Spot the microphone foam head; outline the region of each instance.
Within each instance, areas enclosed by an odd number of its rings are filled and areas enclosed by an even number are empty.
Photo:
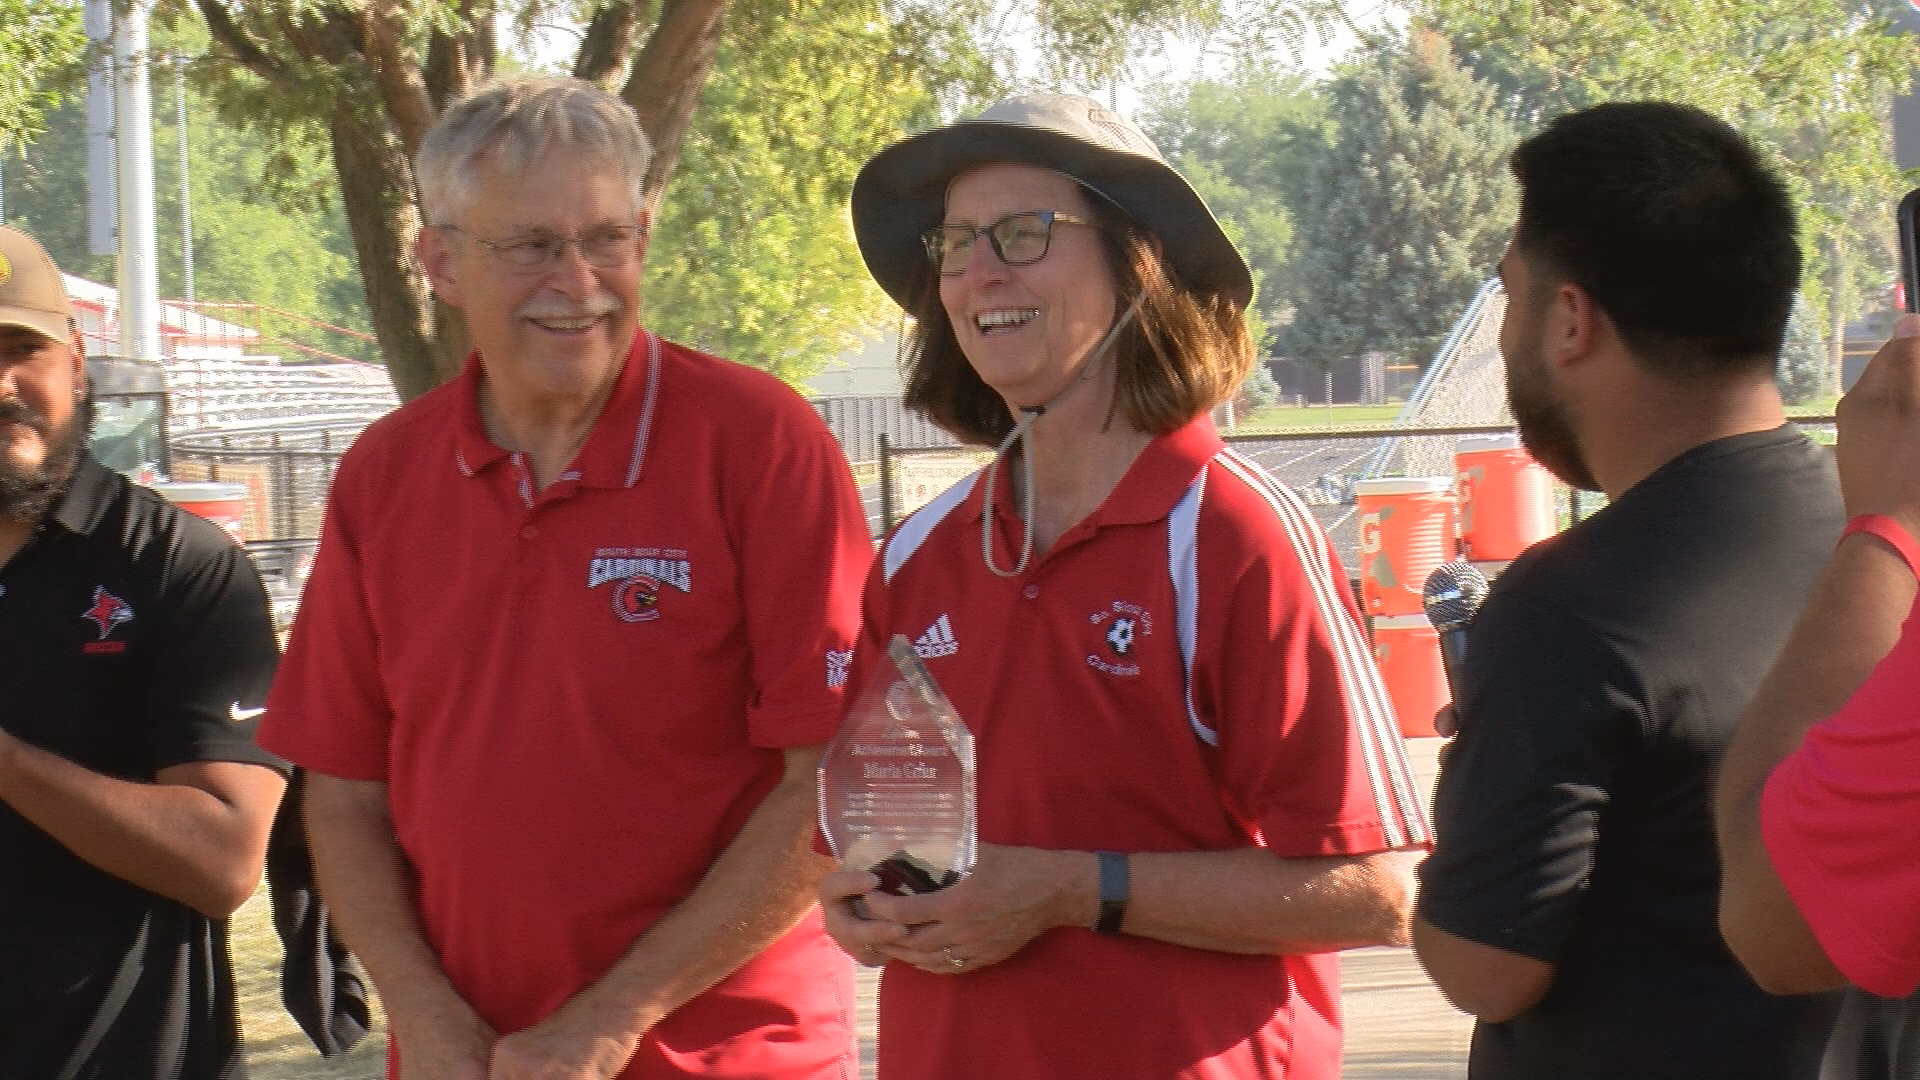
[[[1427,578],[1422,591],[1423,608],[1430,622],[1437,626],[1470,622],[1484,601],[1489,589],[1489,583],[1485,575],[1470,563],[1463,560],[1455,560],[1435,568]]]

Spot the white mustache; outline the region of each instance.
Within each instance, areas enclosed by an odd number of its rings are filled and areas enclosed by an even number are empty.
[[[617,298],[607,293],[587,298],[575,304],[561,306],[546,303],[532,302],[517,310],[515,314],[518,318],[557,320],[595,318],[616,313],[624,306]]]

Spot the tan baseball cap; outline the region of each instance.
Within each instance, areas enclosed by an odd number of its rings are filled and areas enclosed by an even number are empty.
[[[69,340],[74,314],[60,271],[40,244],[26,234],[10,227],[0,226],[0,326],[20,326],[60,342]]]

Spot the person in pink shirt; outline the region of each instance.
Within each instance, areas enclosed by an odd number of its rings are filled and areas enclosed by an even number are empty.
[[[1725,762],[1717,803],[1725,870],[1720,919],[1728,943],[1759,982],[1776,993],[1803,992],[1849,983],[1883,997],[1906,997],[1920,986],[1920,712],[1920,618],[1915,618],[1920,525],[1920,316],[1908,314],[1838,407],[1838,462],[1850,522],[1798,625],[1746,717]]]

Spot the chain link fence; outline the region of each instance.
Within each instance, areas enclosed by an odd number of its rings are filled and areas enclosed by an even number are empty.
[[[1454,477],[1453,454],[1458,436],[1515,433],[1512,424],[1468,425],[1230,433],[1223,437],[1231,448],[1292,489],[1314,513],[1350,573],[1357,573],[1359,540],[1354,497],[1355,482],[1384,475]],[[910,513],[987,463],[990,452],[956,445],[896,446],[884,441],[878,471],[879,508],[875,535],[882,535]],[[1601,494],[1576,491],[1556,482],[1553,489],[1561,528],[1596,511],[1606,503]],[[1831,446],[1835,435],[1831,414],[1791,418],[1815,441]],[[1383,460],[1400,466],[1391,472],[1376,471]],[[1423,471],[1401,471],[1409,466]]]

